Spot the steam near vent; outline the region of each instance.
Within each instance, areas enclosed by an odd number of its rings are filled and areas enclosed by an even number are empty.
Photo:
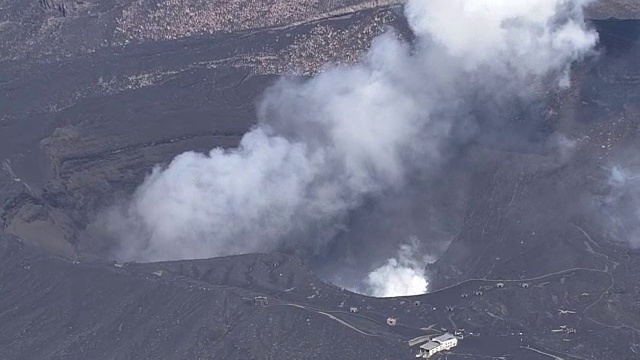
[[[421,258],[416,258],[417,254],[419,253],[417,239],[413,238],[410,242],[401,245],[399,250],[396,256],[388,259],[386,263],[370,272],[365,281],[365,287],[362,291],[376,297],[386,297],[418,295],[426,293],[428,288],[428,281],[425,276],[424,270],[430,259],[426,255]]]
[[[409,0],[404,10],[417,40],[411,44],[403,43],[391,32],[377,38],[365,58],[358,66],[332,68],[309,80],[283,78],[266,91],[258,106],[256,126],[244,136],[236,149],[227,150],[216,148],[206,154],[190,152],[179,155],[169,165],[156,167],[124,207],[112,208],[107,217],[114,236],[121,239],[117,256],[125,260],[147,261],[211,257],[295,247],[314,253],[322,252],[346,226],[349,214],[362,208],[366,200],[388,191],[402,192],[412,174],[428,177],[441,172],[455,147],[482,132],[484,123],[469,115],[478,96],[499,103],[513,100],[524,102],[534,96],[539,85],[567,86],[570,65],[591,52],[598,36],[584,25],[582,10],[587,0]],[[369,264],[374,271],[362,282],[372,295],[391,296],[426,291],[427,281],[422,270],[424,254],[411,254],[413,247],[401,247],[399,255],[389,253],[389,262]],[[387,240],[370,238],[371,246]]]
[[[620,244],[624,244],[636,249],[640,247],[640,206],[640,167],[636,158],[636,152],[618,161],[617,164],[608,169],[608,182],[607,191],[596,197],[601,215],[597,218],[604,221],[602,225],[609,238]],[[635,161],[628,160],[633,158]]]

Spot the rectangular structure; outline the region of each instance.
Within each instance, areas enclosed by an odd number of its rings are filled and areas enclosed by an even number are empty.
[[[448,350],[456,346],[457,346],[458,340],[455,336],[449,333],[445,333],[445,334],[435,337],[428,342],[420,346],[420,353],[424,358],[428,358],[441,351]]]

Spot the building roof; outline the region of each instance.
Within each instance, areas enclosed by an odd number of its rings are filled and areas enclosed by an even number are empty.
[[[432,339],[432,341],[438,342],[442,343],[443,342],[449,341],[457,338],[449,333],[445,333],[445,334],[438,336]]]
[[[429,351],[434,349],[440,346],[440,344],[432,341],[430,341],[420,346],[420,350],[421,349]]]

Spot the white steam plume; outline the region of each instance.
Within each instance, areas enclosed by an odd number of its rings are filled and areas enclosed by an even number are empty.
[[[362,292],[375,297],[389,297],[419,295],[427,292],[428,286],[428,282],[425,272],[425,268],[429,261],[428,257],[421,257],[417,256],[418,251],[417,246],[419,246],[415,240],[409,243],[401,245],[396,257],[388,259],[386,263],[369,273],[365,281],[366,288]]]
[[[585,27],[582,16],[583,0],[409,0],[406,13],[417,39],[414,47],[404,44],[390,33],[376,39],[361,65],[329,70],[308,81],[281,80],[266,92],[259,106],[257,126],[244,136],[238,148],[231,150],[214,149],[208,155],[189,152],[176,157],[168,166],[155,168],[124,208],[113,209],[109,214],[109,224],[121,242],[119,257],[126,259],[149,260],[200,258],[277,249],[283,245],[294,246],[299,243],[312,250],[320,248],[336,235],[349,212],[360,207],[365,199],[383,192],[402,189],[410,173],[417,171],[426,174],[435,172],[448,155],[448,147],[455,141],[452,129],[457,126],[465,129],[464,137],[478,131],[477,124],[466,124],[465,97],[478,92],[501,98],[512,96],[513,89],[527,88],[532,78],[564,75],[572,63],[590,52],[597,40],[595,33]]]
[[[640,248],[640,167],[627,161],[622,165],[613,166],[610,170],[610,175],[608,183],[610,189],[601,202],[601,209],[604,213],[606,221],[605,227],[608,231],[609,235],[622,244],[627,244],[633,248]]]
[[[450,0],[448,1],[410,1],[407,6],[407,13],[411,26],[419,36],[430,36],[445,47],[447,52],[458,59],[462,59],[462,65],[469,70],[485,67],[508,69],[515,76],[544,75],[551,70],[568,70],[569,62],[583,56],[585,52],[593,46],[596,39],[594,34],[585,31],[582,8],[592,1],[583,0]]]

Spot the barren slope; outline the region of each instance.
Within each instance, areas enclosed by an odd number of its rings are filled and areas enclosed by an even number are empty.
[[[121,268],[95,260],[108,253],[109,245],[91,225],[101,209],[133,191],[153,165],[166,162],[183,151],[233,146],[254,121],[254,101],[277,74],[295,71],[310,75],[327,61],[354,62],[385,24],[404,25],[396,8],[371,8],[373,3],[279,2],[290,16],[258,16],[265,2],[250,2],[252,12],[240,23],[219,22],[240,2],[225,2],[229,7],[202,10],[199,2],[92,2],[26,1],[0,0],[0,127],[0,215],[4,231],[22,237],[23,243],[3,239],[0,254],[0,357],[16,359],[51,358],[272,358],[409,358],[414,351],[404,341],[427,332],[419,328],[431,326],[437,332],[462,328],[480,336],[468,336],[449,358],[462,359],[472,356],[507,356],[514,359],[541,359],[547,352],[563,358],[630,359],[637,357],[640,322],[638,310],[640,254],[613,242],[598,230],[589,214],[574,211],[581,193],[606,191],[603,165],[625,145],[638,142],[638,110],[637,22],[598,22],[607,51],[597,61],[583,65],[575,74],[574,86],[554,102],[548,126],[583,139],[576,153],[577,163],[559,166],[540,154],[526,154],[478,145],[467,150],[493,161],[475,171],[462,229],[443,258],[431,268],[435,288],[453,287],[414,299],[374,300],[338,290],[309,274],[295,258],[277,254],[155,264],[128,264]],[[634,4],[610,1],[590,13],[594,17],[637,17]],[[270,307],[255,307],[253,296],[268,295]],[[400,325],[391,329],[385,322],[388,316],[397,316]],[[348,306],[357,306],[362,317],[345,313]],[[562,216],[544,210],[561,209]]]

